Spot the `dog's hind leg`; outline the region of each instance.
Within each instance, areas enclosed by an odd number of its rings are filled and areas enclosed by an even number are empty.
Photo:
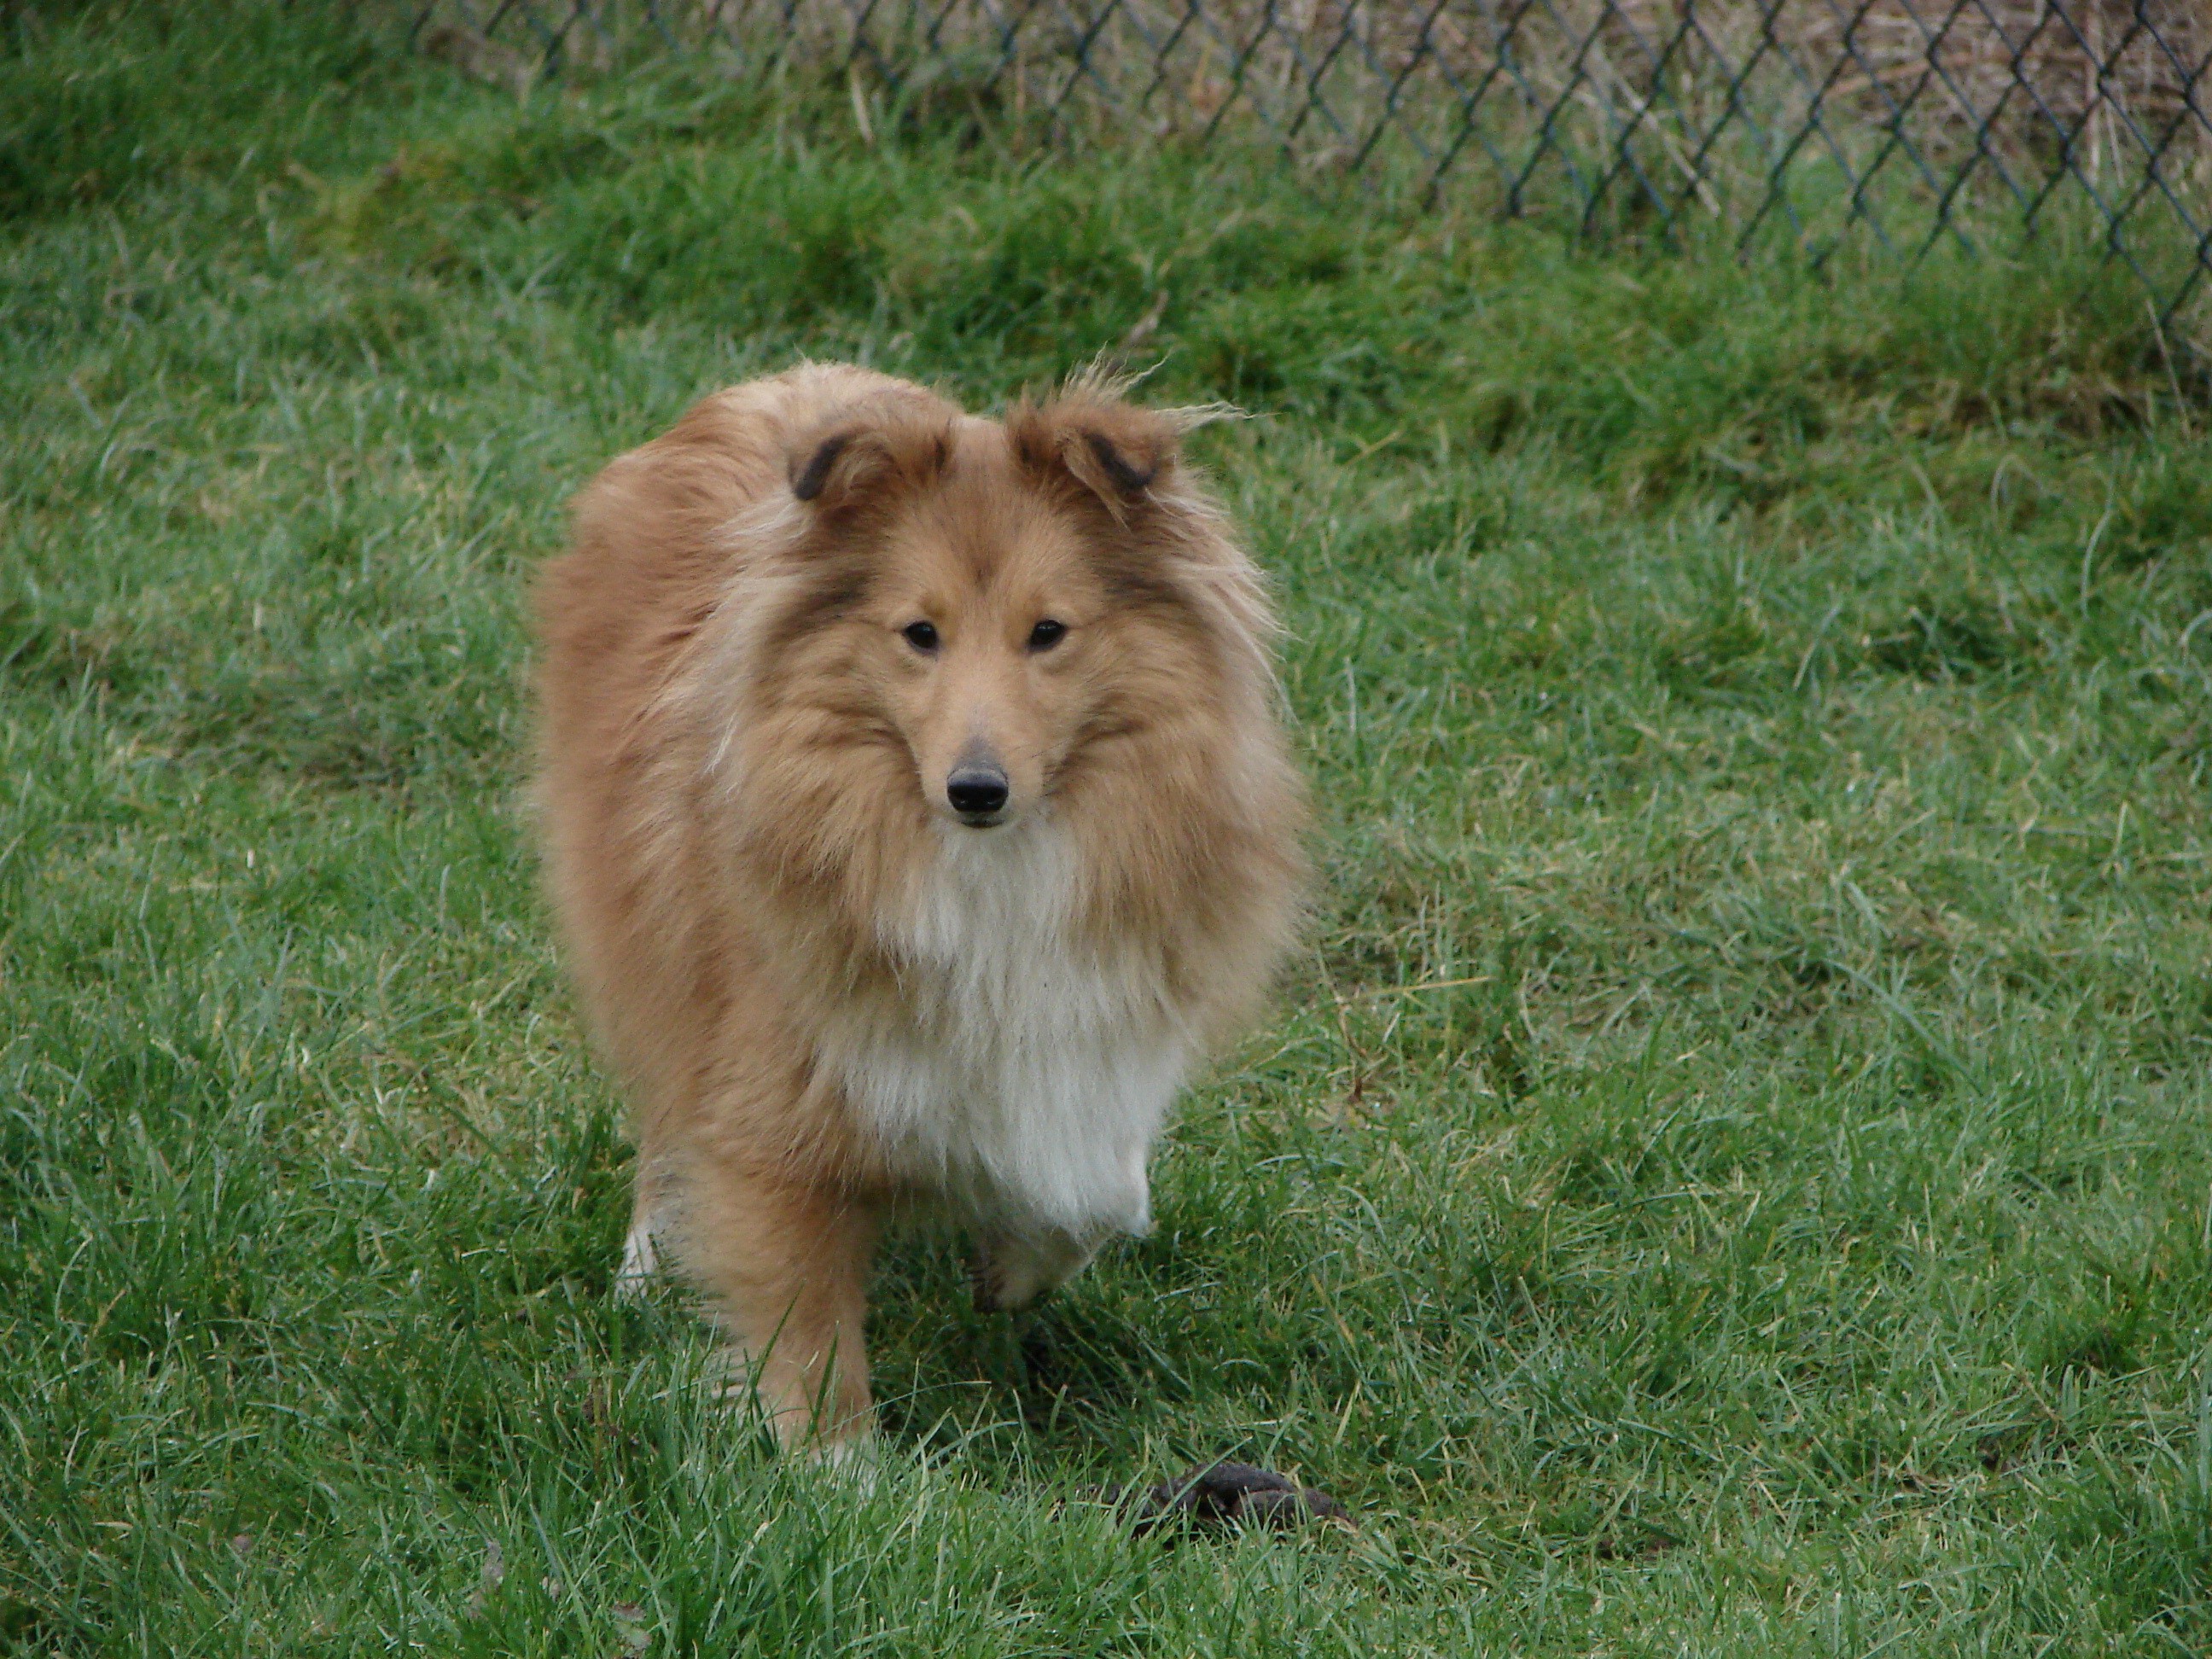
[[[634,1300],[643,1296],[660,1268],[659,1242],[670,1227],[664,1183],[653,1162],[641,1156],[637,1164],[631,1220],[613,1287],[617,1300]]]
[[[635,1217],[624,1241],[621,1262],[614,1281],[614,1293],[619,1300],[634,1300],[644,1295],[650,1282],[658,1273],[659,1265],[656,1237],[649,1218]]]

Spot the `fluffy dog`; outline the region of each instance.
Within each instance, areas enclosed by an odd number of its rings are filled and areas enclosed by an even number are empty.
[[[590,1026],[630,1099],[639,1154],[626,1279],[669,1261],[704,1293],[785,1440],[848,1441],[872,1425],[862,1321],[870,1259],[885,1218],[915,1206],[948,1213],[976,1234],[978,1297],[1012,1308],[1068,1279],[1110,1236],[1148,1228],[1147,1154],[1190,1067],[1252,1014],[1295,931],[1304,799],[1274,712],[1270,613],[1258,573],[1178,453],[1199,412],[1139,409],[1097,376],[987,421],[917,386],[852,367],[808,366],[709,396],[663,436],[615,460],[577,498],[571,550],[544,569],[539,591],[542,823],[551,893]]]

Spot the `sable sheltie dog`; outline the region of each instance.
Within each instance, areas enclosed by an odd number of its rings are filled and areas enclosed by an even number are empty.
[[[551,892],[591,1027],[631,1103],[639,1155],[625,1279],[668,1261],[706,1296],[783,1438],[845,1442],[872,1425],[862,1323],[870,1261],[884,1220],[908,1207],[946,1212],[975,1234],[978,1297],[1012,1309],[1071,1278],[1111,1235],[1148,1229],[1147,1154],[1192,1065],[1253,1012],[1295,931],[1304,799],[1274,712],[1270,613],[1258,573],[1177,451],[1200,412],[1139,409],[1097,375],[995,421],[971,416],[927,389],[854,367],[806,366],[709,396],[665,435],[614,461],[577,498],[571,550],[545,568],[539,591],[542,820]]]

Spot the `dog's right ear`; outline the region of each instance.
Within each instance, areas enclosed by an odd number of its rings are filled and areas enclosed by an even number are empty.
[[[943,471],[952,450],[951,417],[926,407],[887,403],[864,409],[842,410],[802,436],[788,454],[788,476],[793,495],[821,514],[835,514],[879,497],[887,489],[927,483]]]

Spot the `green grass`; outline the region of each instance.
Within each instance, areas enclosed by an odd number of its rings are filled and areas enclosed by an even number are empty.
[[[2212,654],[2212,468],[2202,381],[2121,281],[2059,248],[1921,272],[1663,259],[1222,164],[1112,150],[1037,160],[927,118],[858,136],[842,89],[747,89],[673,72],[511,97],[301,7],[19,15],[0,72],[0,1650],[31,1653],[1467,1654],[2176,1654],[2212,1648],[2212,934],[2207,665]],[[678,1303],[612,1304],[628,1157],[552,961],[520,811],[526,574],[559,539],[564,494],[708,388],[811,355],[859,356],[988,404],[1085,360],[1156,311],[1159,396],[1239,399],[1262,418],[1208,434],[1206,456],[1282,588],[1289,693],[1325,820],[1315,935],[1273,1022],[1190,1100],[1158,1165],[1158,1235],[1119,1249],[1022,1328],[973,1314],[948,1241],[904,1240],[884,1262],[874,1334],[890,1454],[872,1492],[766,1457],[749,1425],[703,1404],[702,1330]],[[1300,1471],[1356,1507],[1358,1530],[1161,1548],[1058,1498],[1228,1452]]]

